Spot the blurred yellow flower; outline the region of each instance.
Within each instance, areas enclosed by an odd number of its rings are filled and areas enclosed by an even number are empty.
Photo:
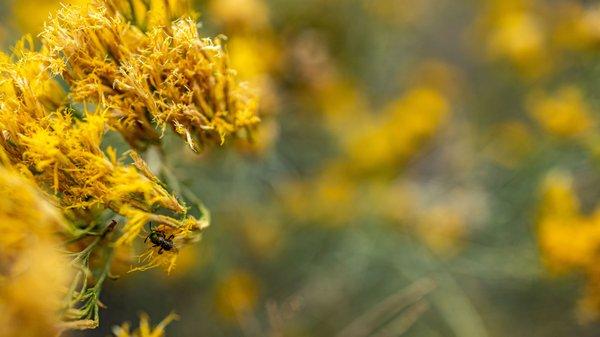
[[[147,314],[140,314],[140,323],[139,328],[132,331],[129,323],[124,323],[120,326],[113,327],[112,332],[115,337],[165,337],[165,330],[166,326],[174,320],[177,320],[179,317],[175,314],[171,313],[157,325],[155,327],[151,327],[149,318]]]
[[[489,58],[493,60],[504,60],[515,66],[519,73],[526,76],[537,77],[550,71],[555,55],[550,52],[551,46],[550,41],[551,25],[544,14],[548,8],[544,2],[521,0],[490,0],[485,2],[486,6],[475,26],[475,33],[483,38],[483,43]]]
[[[553,271],[566,271],[573,268],[585,268],[592,265],[596,259],[596,253],[600,245],[600,210],[597,215],[585,216],[580,213],[579,202],[572,185],[572,178],[564,172],[552,172],[547,176],[543,187],[538,224],[540,245],[545,261]]]
[[[281,56],[279,48],[273,39],[266,36],[256,36],[252,35],[246,36],[237,35],[230,38],[227,45],[230,56],[232,68],[237,69],[240,78],[247,80],[268,74],[273,70],[278,68]]]
[[[50,13],[57,11],[61,6],[61,4],[70,4],[68,5],[84,4],[89,2],[89,0],[14,0],[12,3],[12,14],[17,26],[23,33],[36,34],[40,32]]]
[[[211,0],[208,9],[212,18],[225,27],[227,31],[241,32],[262,30],[268,27],[269,23],[269,9],[263,0]]]
[[[328,128],[332,130],[335,134],[343,139],[347,136],[348,131],[354,128],[370,118],[370,109],[365,95],[356,84],[346,78],[338,76],[334,76],[324,81],[315,93],[318,105],[324,116]]]
[[[287,185],[283,188],[282,195],[284,195],[284,206],[293,219],[300,221],[312,221],[321,226],[337,227],[344,225],[360,211],[357,206],[358,190],[358,181],[351,179],[347,176],[346,167],[341,166],[339,162],[333,161],[331,165],[327,167],[315,177],[307,180],[296,181]]]
[[[585,100],[581,91],[577,86],[571,85],[564,85],[554,93],[536,93],[532,94],[528,102],[527,107],[531,116],[538,122],[545,131],[553,135],[561,137],[571,137],[580,135],[588,131],[595,123],[590,108]]]
[[[23,337],[54,335],[59,332],[61,323],[61,311],[63,307],[63,300],[73,275],[66,255],[61,250],[61,243],[58,234],[67,226],[55,207],[47,202],[31,182],[19,176],[18,173],[4,167],[0,167],[0,249],[0,332],[0,336]]]
[[[231,272],[218,284],[215,295],[215,308],[220,317],[226,320],[233,321],[237,321],[241,320],[255,309],[259,298],[259,282],[253,274],[243,270],[235,270]]]
[[[466,220],[461,212],[452,205],[436,205],[423,214],[416,229],[417,235],[434,251],[443,256],[454,256],[464,245],[464,240],[467,233],[467,228]]]
[[[560,14],[553,30],[553,42],[561,48],[569,50],[592,50],[597,49],[600,42],[600,6],[594,5],[585,7],[579,3],[573,2],[560,3],[557,10]]]
[[[535,15],[525,12],[510,12],[501,16],[496,23],[496,25],[491,33],[489,43],[489,51],[494,56],[505,56],[509,58],[519,65],[530,65],[540,59],[544,52],[545,46],[545,33],[542,23]]]
[[[254,215],[249,211],[245,211],[244,213],[241,230],[244,236],[245,242],[253,255],[259,258],[270,258],[276,256],[282,247],[284,233],[284,229],[274,216],[269,216],[269,214],[263,214],[262,216]]]
[[[600,313],[600,288],[597,281],[600,270],[597,265],[598,255],[600,247],[600,210],[598,206],[592,215],[581,214],[579,203],[573,187],[572,177],[565,172],[555,171],[547,175],[542,188],[542,197],[539,209],[538,227],[539,243],[543,260],[551,271],[561,273],[572,271],[583,273],[586,277],[587,284],[584,296],[580,303],[582,318],[598,317]]]
[[[361,124],[355,135],[351,136],[347,144],[347,150],[352,169],[362,172],[371,172],[375,170],[386,170],[403,163],[418,151],[435,133],[448,118],[450,111],[450,104],[444,95],[437,90],[425,87],[417,87],[411,89],[400,98],[388,105],[374,122]]]

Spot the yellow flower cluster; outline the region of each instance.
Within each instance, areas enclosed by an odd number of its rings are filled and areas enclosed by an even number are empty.
[[[135,160],[135,165],[126,165],[119,161],[114,150],[109,148],[106,156],[101,149],[101,144],[106,128],[105,112],[87,113],[80,120],[73,116],[75,112],[61,106],[62,95],[57,83],[43,69],[43,55],[26,48],[26,39],[16,50],[15,59],[11,60],[6,55],[0,66],[0,72],[3,76],[0,109],[0,125],[2,132],[0,143],[11,161],[22,173],[38,183],[41,188],[56,196],[66,213],[78,220],[89,222],[100,211],[109,208],[129,219],[123,236],[118,242],[131,243],[148,220],[158,220],[175,228],[194,228],[186,217],[185,223],[163,215],[154,215],[153,210],[159,207],[177,214],[185,214],[186,209],[175,197],[168,193],[135,152],[130,153]],[[194,229],[199,230],[201,225],[196,224]]]
[[[593,315],[597,315],[600,310],[600,289],[597,282],[600,271],[597,262],[598,252],[600,248],[600,207],[589,215],[582,214],[578,199],[575,193],[571,176],[563,172],[552,172],[546,178],[543,188],[538,220],[539,242],[545,263],[553,272],[562,273],[576,271],[584,273],[588,281],[585,295],[581,303],[582,314],[589,319]]]
[[[67,222],[56,218],[20,219],[18,211],[10,209],[2,225],[16,225],[5,230],[7,240],[0,255],[4,266],[18,268],[21,258],[32,260],[40,258],[39,266],[29,260],[31,271],[39,270],[39,278],[29,280],[29,271],[14,271],[20,283],[45,292],[54,297],[55,278],[62,292],[57,301],[51,300],[46,304],[56,316],[46,316],[31,328],[48,332],[51,319],[63,321],[62,328],[89,328],[98,326],[99,295],[105,280],[112,274],[111,267],[119,261],[131,264],[134,243],[150,222],[154,224],[152,230],[168,239],[169,249],[148,243],[137,264],[129,270],[143,270],[162,265],[170,272],[175,264],[179,248],[199,240],[201,231],[209,224],[209,214],[198,201],[200,218],[189,216],[187,206],[171,194],[138,153],[133,150],[121,158],[114,149],[103,144],[105,133],[118,130],[134,149],[142,149],[160,140],[160,135],[169,125],[196,150],[213,141],[223,143],[228,136],[246,136],[257,121],[256,101],[247,88],[236,81],[236,72],[230,68],[220,38],[213,40],[200,37],[189,1],[95,0],[84,6],[65,6],[45,25],[41,47],[36,49],[33,38],[25,37],[14,47],[12,55],[0,54],[0,148],[3,164],[11,168],[0,172],[0,184],[17,174],[37,188],[44,199],[58,207]],[[19,321],[25,313],[11,311],[2,301],[27,301],[27,296],[4,294],[4,289],[12,291],[13,273],[12,268],[1,278],[0,315]],[[28,230],[34,238],[39,226],[47,226],[48,245],[41,238],[36,250],[25,250]],[[5,201],[13,208],[20,202],[33,213],[46,214],[36,208],[36,200],[15,195]],[[162,327],[149,333],[146,320],[142,319],[142,328],[131,336],[162,336]],[[57,248],[68,252],[68,256],[54,254]],[[9,248],[22,253],[12,257]],[[128,329],[123,328],[120,335],[129,336]],[[67,264],[74,267],[73,273],[68,272]],[[2,185],[0,192],[11,192]]]
[[[22,337],[56,335],[60,328],[60,311],[63,307],[63,298],[72,276],[72,271],[68,269],[69,261],[66,255],[61,252],[61,240],[56,234],[67,226],[57,210],[49,203],[31,182],[20,176],[16,171],[0,166],[0,241],[0,336]]]
[[[436,89],[425,87],[418,87],[410,90],[395,102],[390,103],[382,114],[380,119],[370,119],[362,124],[362,130],[349,140],[347,147],[348,154],[353,168],[365,172],[371,172],[375,169],[383,169],[400,164],[409,158],[421,147],[423,142],[432,137],[449,114],[449,103],[446,97]]]
[[[560,57],[561,53],[567,51],[578,51],[595,48],[600,38],[600,30],[598,24],[599,8],[595,6],[586,6],[576,2],[551,2],[519,0],[488,0],[487,8],[479,23],[479,28],[484,32],[489,56],[494,59],[505,59],[517,67],[520,72],[529,76],[537,76],[547,73]]]
[[[157,325],[153,328],[151,327],[149,317],[145,314],[140,315],[140,327],[132,332],[129,323],[124,323],[120,326],[113,327],[113,333],[115,337],[161,337],[165,336],[165,329],[168,324],[174,320],[178,319],[178,316],[174,314],[170,314]]]
[[[216,290],[215,295],[214,302],[216,310],[220,317],[226,320],[243,320],[245,315],[251,312],[255,307],[258,301],[259,295],[259,283],[255,276],[243,270],[234,270],[227,275],[221,282]]]
[[[145,16],[138,15],[138,11],[126,1],[97,1],[86,7],[66,7],[48,22],[41,36],[49,51],[46,61],[54,72],[64,77],[71,87],[70,97],[75,101],[84,103],[94,103],[107,108],[107,118],[110,125],[119,131],[134,148],[143,149],[150,143],[156,143],[168,125],[187,141],[191,149],[198,150],[210,142],[223,142],[229,136],[247,137],[250,128],[260,120],[256,115],[257,105],[255,97],[245,85],[237,83],[235,71],[229,68],[227,55],[222,46],[222,39],[201,38],[195,21],[186,16],[171,22],[171,13],[181,14],[181,7],[161,9],[151,8]]]
[[[375,116],[355,109],[362,107],[360,95],[354,93],[342,84],[330,89],[329,93],[337,93],[329,98],[341,100],[324,105],[326,116],[332,124],[331,128],[339,135],[342,148],[342,155],[328,162],[318,175],[307,181],[295,181],[283,187],[284,205],[293,217],[335,226],[346,223],[359,215],[375,211],[375,206],[389,193],[388,178],[395,177],[409,159],[421,150],[450,117],[450,101],[445,93],[431,85],[419,85],[412,88],[395,100],[388,104]],[[344,116],[335,115],[335,105],[340,109],[338,113],[351,115],[350,123],[333,123]],[[341,102],[344,96],[355,105]]]
[[[236,147],[243,152],[255,155],[263,155],[271,148],[278,133],[278,129],[273,117],[276,112],[279,101],[278,94],[276,90],[277,84],[276,80],[278,72],[282,68],[283,48],[272,26],[268,4],[263,0],[209,0],[207,4],[207,13],[218,26],[219,30],[225,33],[228,37],[227,48],[229,52],[231,66],[237,70],[240,79],[250,84],[261,102],[259,113],[262,122],[257,126],[249,139],[236,139]]]
[[[594,123],[590,108],[584,99],[583,94],[579,88],[575,86],[563,86],[553,95],[535,94],[531,96],[529,104],[529,110],[532,117],[541,125],[544,130],[553,135],[561,137],[569,137],[578,136],[590,130]]]

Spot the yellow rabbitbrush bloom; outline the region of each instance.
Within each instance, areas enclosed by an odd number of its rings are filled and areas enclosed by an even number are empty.
[[[66,225],[55,208],[43,198],[34,185],[14,171],[0,166],[0,251],[0,332],[0,336],[22,337],[39,336],[53,336],[59,332],[61,320],[60,311],[63,306],[63,298],[72,276],[67,257],[61,250],[61,243],[57,235]]]
[[[551,67],[554,60],[554,55],[548,55],[547,50],[552,47],[549,42],[549,23],[544,15],[544,8],[539,1],[517,0],[485,0],[486,7],[474,28],[476,29],[476,34],[480,34],[486,47],[487,55],[490,59],[507,61],[512,65],[524,76],[535,77],[545,74]]]
[[[538,221],[539,243],[543,259],[545,263],[551,271],[561,273],[576,271],[584,274],[587,281],[586,289],[583,298],[580,303],[582,317],[587,319],[600,316],[600,288],[597,281],[600,270],[597,265],[598,253],[600,246],[600,208],[590,215],[585,215],[581,213],[578,199],[574,190],[571,176],[563,172],[552,172],[547,177],[544,183]]]
[[[531,96],[528,103],[528,107],[530,114],[540,125],[545,131],[553,135],[561,137],[572,137],[580,135],[590,130],[594,123],[590,108],[585,100],[581,91],[578,87],[570,85],[565,85],[557,90],[553,95],[536,93]]]
[[[581,51],[592,50],[596,49],[600,40],[600,7],[598,4],[587,6],[574,2],[568,2],[559,4],[558,9],[561,14],[557,23],[553,31],[553,42],[560,47],[568,50]]]
[[[386,107],[380,118],[370,123],[366,123],[347,143],[347,150],[352,168],[361,172],[371,172],[375,170],[388,169],[404,162],[420,149],[425,142],[432,137],[448,117],[450,110],[449,102],[445,96],[437,90],[426,87],[418,87],[410,90],[398,100],[393,102]]]
[[[147,314],[140,314],[140,327],[132,332],[129,323],[124,323],[120,326],[117,326],[112,329],[112,331],[115,337],[161,337],[165,336],[165,330],[166,326],[174,320],[178,320],[178,316],[172,313],[171,313],[156,326],[153,328],[151,327],[149,318]]]
[[[246,86],[236,81],[236,73],[228,65],[228,57],[222,46],[222,38],[211,39],[199,37],[197,23],[187,17],[162,26],[157,26],[144,32],[107,1],[96,0],[89,7],[66,7],[48,22],[41,36],[44,44],[50,51],[47,61],[54,72],[64,77],[71,87],[71,96],[75,101],[98,103],[108,108],[108,122],[124,136],[133,147],[141,148],[160,139],[160,134],[169,126],[186,141],[192,149],[197,150],[210,142],[223,143],[228,136],[246,137],[258,120],[256,99]]]
[[[222,318],[227,321],[238,322],[243,321],[255,308],[259,299],[259,280],[252,274],[244,270],[234,270],[227,275],[225,279],[220,282],[216,290],[214,301],[216,312]]]
[[[130,153],[135,165],[126,165],[121,162],[114,151],[109,148],[106,155],[100,148],[107,120],[104,112],[86,113],[84,118],[78,120],[68,108],[58,108],[63,97],[53,81],[44,70],[42,60],[45,55],[30,51],[21,45],[13,60],[5,56],[0,64],[0,72],[3,76],[0,88],[0,145],[6,152],[10,160],[22,173],[38,183],[42,189],[55,196],[65,213],[78,220],[88,223],[93,221],[95,215],[107,208],[127,218],[127,222],[116,244],[131,244],[141,231],[146,221],[155,221],[170,228],[176,238],[187,242],[198,240],[197,232],[206,226],[205,220],[196,220],[186,215],[187,208],[167,191],[135,152]],[[165,215],[159,215],[155,213],[159,208],[181,216],[181,220]],[[171,254],[163,264],[173,265],[176,254]],[[73,227],[72,234],[83,229]]]
[[[581,214],[579,202],[573,189],[572,177],[562,172],[553,172],[547,176],[543,189],[538,223],[540,244],[546,264],[554,271],[564,272],[574,268],[585,268],[592,265],[596,259],[596,252],[600,245],[600,213],[587,216]]]
[[[185,209],[159,185],[141,174],[132,166],[122,166],[113,154],[110,159],[101,151],[100,144],[106,128],[104,114],[87,114],[84,120],[76,120],[68,109],[54,111],[52,104],[43,104],[44,95],[52,96],[47,93],[51,81],[43,72],[36,76],[30,75],[28,71],[43,70],[37,53],[25,52],[14,63],[9,61],[0,65],[0,72],[4,75],[0,106],[0,125],[2,132],[0,143],[8,154],[11,161],[25,173],[31,176],[43,187],[49,187],[54,193],[59,194],[63,206],[67,208],[88,208],[102,204],[118,209],[123,204],[132,204],[149,208],[156,204],[177,212],[181,212]],[[38,87],[42,88],[36,93]]]
[[[540,60],[543,52],[545,41],[545,37],[543,27],[540,21],[534,14],[523,11],[506,12],[499,17],[493,30],[490,35],[489,46],[490,53],[495,57],[503,56],[507,57],[520,66],[527,67]]]
[[[14,0],[12,3],[12,14],[17,26],[22,32],[27,33],[34,34],[40,31],[49,13],[58,10],[62,4],[85,4],[90,0]]]
[[[195,18],[197,15],[192,9],[192,0],[113,0],[111,1],[104,1],[103,3],[122,14],[127,20],[143,30],[167,26],[173,21],[181,17],[191,17]]]
[[[239,32],[256,31],[263,30],[268,27],[270,19],[269,16],[269,9],[264,0],[212,0],[209,4],[209,10],[212,17],[218,22],[230,30],[234,30]]]

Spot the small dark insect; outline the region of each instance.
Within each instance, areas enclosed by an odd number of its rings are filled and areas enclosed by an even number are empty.
[[[161,254],[165,251],[170,251],[174,249],[174,244],[172,240],[174,236],[173,234],[166,238],[166,234],[162,231],[155,230],[152,228],[152,224],[150,224],[150,233],[144,241],[146,243],[149,238],[154,247],[160,247],[157,254]]]

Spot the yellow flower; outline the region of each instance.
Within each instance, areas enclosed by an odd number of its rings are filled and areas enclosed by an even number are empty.
[[[538,224],[540,245],[546,263],[554,271],[566,271],[573,268],[586,268],[592,265],[596,259],[596,252],[600,244],[600,211],[591,216],[585,216],[580,213],[579,201],[573,189],[571,177],[564,172],[553,172],[547,176],[543,187]]]
[[[586,287],[584,296],[580,303],[581,314],[584,319],[597,318],[600,312],[600,289],[598,282],[600,270],[597,265],[598,253],[600,246],[600,208],[597,207],[594,213],[590,215],[581,214],[579,207],[579,201],[573,188],[571,176],[563,172],[552,172],[547,176],[543,186],[538,223],[539,243],[543,259],[545,263],[551,271],[561,273],[572,271],[583,273],[586,277]]]
[[[558,6],[557,11],[559,11],[558,21],[553,30],[553,42],[558,46],[565,49],[578,51],[590,49],[595,49],[600,41],[600,6],[586,6],[573,2],[568,2]]]
[[[75,101],[98,103],[108,108],[108,123],[118,130],[133,147],[143,148],[149,143],[157,142],[168,125],[187,142],[192,149],[197,150],[210,142],[223,143],[228,136],[247,137],[253,126],[258,123],[256,99],[244,83],[237,83],[235,71],[229,67],[228,57],[222,46],[222,38],[200,38],[196,22],[188,18],[183,18],[166,25],[157,25],[145,32],[127,20],[127,16],[118,11],[106,1],[96,0],[87,8],[68,7],[60,11],[46,26],[41,36],[50,53],[46,60],[54,72],[64,77],[71,87],[71,96]]]
[[[47,19],[49,14],[59,9],[62,4],[85,4],[90,0],[16,0],[12,2],[12,15],[19,29],[25,33],[37,34],[43,27],[44,23]]]
[[[539,59],[542,54],[544,49],[545,37],[542,24],[536,16],[530,13],[523,11],[517,11],[513,12],[509,12],[501,16],[496,23],[495,29],[491,34],[489,42],[489,49],[493,56],[504,56],[508,57],[518,64],[522,65],[527,64]]]
[[[484,11],[475,27],[482,36],[487,46],[487,56],[494,60],[506,60],[516,67],[521,74],[528,76],[539,76],[548,70],[552,62],[553,57],[547,52],[550,48],[549,37],[549,24],[543,14],[544,9],[537,1],[515,0],[491,0]]]
[[[178,320],[178,315],[171,313],[157,325],[153,328],[151,327],[149,318],[147,314],[140,314],[140,323],[139,328],[131,332],[130,323],[124,323],[120,326],[115,326],[112,330],[115,337],[165,337],[165,330],[166,326],[174,320]]]
[[[432,137],[442,124],[448,117],[450,110],[448,100],[437,90],[425,87],[419,87],[412,89],[399,99],[389,104],[384,110],[380,118],[368,123],[364,123],[355,135],[347,144],[347,151],[352,168],[358,172],[371,172],[375,170],[386,170],[404,162],[420,149],[425,142]]]
[[[197,14],[192,10],[192,0],[110,0],[101,2],[106,5],[113,11],[119,12],[122,15],[129,21],[143,30],[149,30],[156,27],[164,27],[170,25],[171,22],[182,17],[196,18]]]
[[[568,271],[574,268],[587,268],[597,260],[596,252],[600,246],[600,224],[596,218],[597,217],[585,218],[576,217],[571,219],[547,218],[540,221],[539,226],[540,245],[544,255],[545,262],[552,271],[559,272],[563,272]]]
[[[257,279],[251,274],[246,271],[240,270],[234,270],[223,280],[219,284],[216,290],[215,299],[215,304],[217,312],[223,319],[235,321],[241,319],[255,309],[259,296],[259,284]]]
[[[356,84],[344,78],[333,76],[333,78],[325,82],[324,86],[316,91],[319,106],[323,113],[328,126],[334,133],[342,138],[347,137],[347,132],[363,122],[370,119],[369,110],[369,105],[364,94]]]
[[[154,221],[170,228],[176,232],[176,237],[188,243],[198,240],[197,232],[206,226],[206,219],[196,220],[186,215],[187,208],[168,192],[135,152],[129,153],[135,165],[124,165],[113,149],[109,148],[106,154],[101,150],[102,139],[107,129],[107,113],[100,111],[94,113],[83,111],[83,117],[75,118],[75,111],[61,107],[64,96],[57,83],[53,81],[43,67],[44,51],[40,54],[33,51],[23,42],[16,50],[12,60],[5,56],[0,63],[0,72],[3,76],[0,88],[0,126],[1,132],[0,143],[12,164],[50,195],[54,196],[66,215],[79,221],[93,224],[95,215],[108,208],[128,219],[117,244],[130,244],[139,235],[146,221]],[[159,209],[167,210],[181,218],[155,214]],[[70,232],[74,235],[84,229],[73,225]],[[169,266],[173,266],[176,254],[170,256]],[[158,265],[155,260],[151,265]]]
[[[169,251],[162,251],[160,247],[146,250],[139,258],[142,265],[131,269],[131,271],[144,271],[159,266],[165,266],[169,274],[176,265],[179,247],[183,248],[186,245],[200,241],[200,232],[209,225],[209,219],[205,217],[198,220],[190,216],[182,220],[175,220],[168,217],[144,212],[133,208],[129,208],[124,211],[125,216],[131,219],[125,228],[126,234],[121,237],[116,243],[118,245],[124,243],[132,242],[138,235],[146,223],[154,221],[159,225],[152,230],[163,232],[166,238],[171,237],[175,246],[173,250]]]
[[[308,180],[296,181],[284,187],[282,195],[284,195],[284,205],[289,213],[295,220],[304,221],[313,221],[319,225],[336,227],[347,224],[359,211],[359,198],[358,187],[359,182],[349,177],[347,172],[346,161],[334,161],[315,177]]]
[[[227,45],[231,60],[232,67],[238,70],[240,77],[247,80],[268,74],[279,66],[281,56],[280,51],[273,38],[266,36],[255,36],[235,36],[231,37]]]
[[[581,91],[578,87],[571,85],[565,85],[552,94],[543,94],[537,93],[532,95],[528,103],[528,109],[530,114],[541,126],[545,131],[553,135],[561,137],[571,137],[580,135],[590,130],[594,123],[589,106],[585,100]]]
[[[422,217],[416,231],[420,238],[433,250],[444,256],[453,256],[463,247],[468,228],[464,215],[452,205],[436,205],[425,212]]]
[[[268,212],[257,212],[250,209],[243,209],[243,219],[240,224],[239,217],[230,220],[241,226],[240,230],[244,237],[244,240],[250,252],[257,258],[270,258],[277,256],[281,249],[284,235],[284,230],[274,215],[269,216]]]
[[[61,251],[60,239],[57,234],[63,230],[66,225],[56,209],[44,199],[31,182],[19,176],[18,173],[4,167],[0,167],[0,239],[0,302],[0,336],[27,337],[32,336],[55,335],[60,329],[63,298],[72,276],[67,257]]]
[[[209,4],[209,11],[211,16],[218,22],[224,26],[229,30],[238,31],[254,31],[263,29],[267,27],[269,22],[269,9],[263,0],[212,0]]]

